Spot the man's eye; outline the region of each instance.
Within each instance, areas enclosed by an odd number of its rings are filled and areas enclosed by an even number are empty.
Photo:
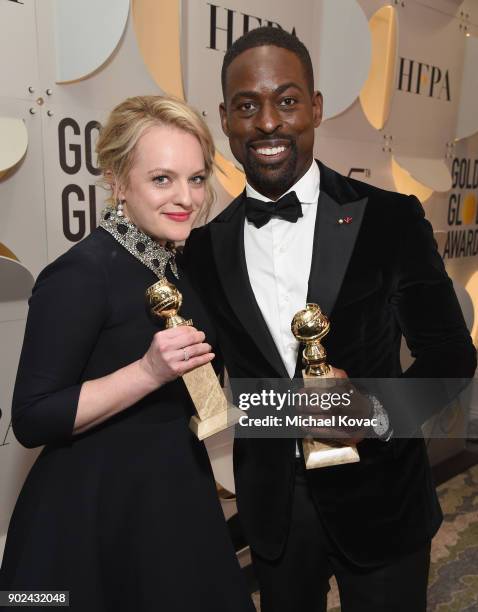
[[[239,107],[240,110],[248,112],[254,110],[255,106],[254,107],[254,103],[250,102],[243,102]]]
[[[295,105],[297,101],[295,98],[291,97],[287,97],[283,99],[280,101],[281,106],[291,106]]]

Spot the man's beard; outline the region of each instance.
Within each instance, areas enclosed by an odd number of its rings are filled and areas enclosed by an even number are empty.
[[[289,189],[293,184],[296,173],[297,163],[297,147],[295,141],[290,141],[290,153],[288,159],[283,162],[276,164],[261,164],[250,152],[249,147],[246,159],[243,165],[248,182],[260,193],[264,195],[271,194],[278,197]]]

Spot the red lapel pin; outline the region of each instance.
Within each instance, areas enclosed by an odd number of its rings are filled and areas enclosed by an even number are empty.
[[[341,224],[350,224],[352,221],[352,217],[350,216],[346,216],[348,217],[340,218],[338,219],[338,223]]]

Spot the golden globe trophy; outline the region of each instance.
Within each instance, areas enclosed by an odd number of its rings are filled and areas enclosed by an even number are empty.
[[[235,425],[243,413],[227,401],[211,363],[207,363],[182,375],[183,379],[196,409],[197,414],[191,417],[189,425],[192,431],[202,440],[231,426]],[[175,286],[166,279],[162,278],[146,290],[146,298],[152,314],[161,318],[165,321],[165,328],[172,328],[185,325],[193,325],[192,320],[184,320],[178,313],[182,303],[182,295]]]
[[[306,345],[302,353],[304,386],[316,387],[319,378],[325,379],[333,377],[331,368],[326,362],[326,351],[320,342],[330,330],[330,323],[317,304],[308,303],[305,308],[294,315],[291,325],[292,332],[297,340]],[[333,441],[321,441],[310,436],[303,438],[303,449],[306,469],[311,469],[360,461],[356,446],[346,445]],[[324,379],[322,387],[327,388],[327,383]]]

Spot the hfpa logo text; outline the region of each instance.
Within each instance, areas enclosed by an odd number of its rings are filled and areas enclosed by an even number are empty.
[[[445,70],[433,65],[402,57],[400,57],[400,62],[398,78],[398,90],[419,95],[424,95],[428,97],[446,101],[451,101],[451,94],[449,70]]]

